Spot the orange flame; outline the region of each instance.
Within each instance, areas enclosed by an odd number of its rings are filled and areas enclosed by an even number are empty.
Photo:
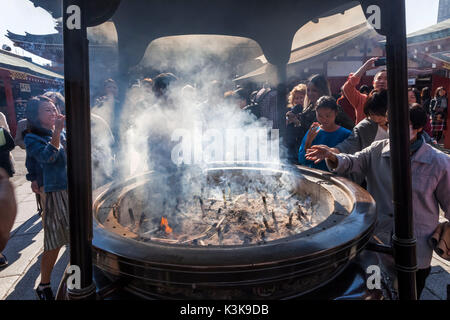
[[[168,235],[169,234],[172,232],[172,228],[170,228],[168,224],[168,220],[164,217],[162,217],[161,220],[161,227],[164,227],[165,229],[165,231]]]

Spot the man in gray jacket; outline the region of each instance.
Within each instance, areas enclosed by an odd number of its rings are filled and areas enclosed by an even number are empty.
[[[419,298],[425,284],[425,280],[431,270],[430,266],[433,250],[428,243],[428,239],[436,228],[439,222],[439,205],[444,212],[446,218],[450,220],[450,157],[427,144],[422,137],[423,128],[426,122],[426,112],[419,106],[412,106],[410,110],[410,126],[412,189],[412,197],[414,230],[417,243],[417,255],[418,271],[416,276],[417,280],[417,290]],[[330,171],[340,174],[357,173],[365,175],[368,186],[368,190],[376,201],[378,220],[375,235],[385,243],[389,243],[394,224],[393,217],[392,181],[389,139],[373,142],[369,147],[353,155],[345,154],[337,154],[325,146],[317,145],[310,148],[306,155],[308,160],[319,161],[325,159]]]

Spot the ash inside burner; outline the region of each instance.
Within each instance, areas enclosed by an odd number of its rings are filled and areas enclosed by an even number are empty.
[[[165,179],[160,175],[151,175],[152,179],[137,181],[109,191],[109,197],[105,198],[105,202],[98,202],[101,209],[97,216],[105,228],[121,236],[144,242],[155,242],[186,246],[236,246],[261,244],[298,235],[310,236],[335,224],[346,215],[347,209],[341,208],[328,189],[333,186],[313,177],[306,179],[285,172],[268,174],[261,169],[243,172],[240,168],[226,171],[221,168],[211,170],[202,175],[198,174],[170,180]],[[343,211],[342,217],[330,216]]]
[[[317,206],[312,206],[309,198],[300,201],[295,194],[283,196],[261,192],[245,193],[234,195],[219,189],[215,189],[206,197],[196,196],[188,201],[178,200],[174,213],[168,216],[166,203],[162,204],[162,212],[153,211],[150,204],[143,211],[147,221],[144,228],[138,226],[132,231],[138,234],[144,240],[159,241],[169,243],[198,245],[202,246],[213,245],[234,245],[262,243],[290,236],[314,227],[323,220],[316,212]],[[157,203],[160,198],[157,193],[148,200],[151,205]]]
[[[99,190],[94,205],[95,213],[93,242],[95,265],[113,280],[122,279],[126,290],[151,299],[256,299],[265,298],[276,299],[295,298],[328,282],[341,272],[370,239],[376,222],[375,203],[368,193],[354,184],[319,171],[300,167],[281,167],[277,169],[247,165],[233,166],[218,164],[196,176],[192,175],[184,179],[168,179],[155,172],[150,172],[115,183]]]

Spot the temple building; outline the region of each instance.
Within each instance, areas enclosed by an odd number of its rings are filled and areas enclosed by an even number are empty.
[[[12,135],[15,136],[17,122],[25,116],[25,103],[30,97],[44,93],[46,91],[62,91],[64,84],[62,75],[46,69],[32,62],[30,58],[23,57],[4,50],[0,50],[0,111],[6,116]]]
[[[414,86],[420,89],[426,86],[430,88],[433,96],[438,87],[443,86],[449,97],[450,87],[450,18],[433,25],[412,33],[407,36],[408,56],[410,63],[408,68],[420,71],[425,76],[416,78]],[[447,125],[447,129],[443,132],[445,137],[444,146],[450,149],[450,126]],[[448,113],[447,123],[450,123],[450,113]]]
[[[99,26],[88,28],[89,51],[90,63],[91,67],[90,78],[91,87],[93,92],[100,92],[103,87],[103,81],[109,78],[115,78],[117,71],[117,37],[113,23],[107,22]],[[8,31],[7,36],[14,44],[14,46],[20,47],[24,50],[41,57],[49,60],[53,63],[50,68],[54,72],[64,74],[64,68],[63,38],[62,23],[62,18],[60,17],[55,20],[57,33],[38,35],[28,33],[21,35]]]
[[[64,57],[63,50],[62,23],[60,18],[57,22],[55,27],[58,33],[39,35],[31,34],[26,32],[25,35],[18,34],[7,31],[6,37],[8,37],[14,44],[14,46],[22,48],[24,50],[48,60],[52,62],[51,69],[58,73],[63,73],[63,63]]]
[[[428,71],[429,74],[438,77],[449,78],[450,74],[450,44],[449,40],[450,34],[450,18],[439,23],[412,33],[407,36],[408,53],[408,57],[414,69],[424,70]],[[437,84],[433,84],[433,86],[438,86]]]

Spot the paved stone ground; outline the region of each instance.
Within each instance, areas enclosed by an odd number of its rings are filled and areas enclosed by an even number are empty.
[[[18,206],[18,214],[7,247],[3,252],[9,260],[9,266],[0,271],[0,300],[36,300],[34,289],[40,282],[40,260],[43,249],[43,232],[40,218],[37,214],[35,196],[31,191],[30,184],[25,178],[26,170],[24,165],[25,159],[25,152],[17,147],[13,152],[16,163],[16,174],[13,178]],[[450,282],[450,262],[446,261],[435,255],[432,261],[432,270],[421,297],[422,300],[446,300],[446,287]],[[52,287],[55,293],[68,262],[69,258],[68,250],[64,248],[61,251],[51,279]]]

